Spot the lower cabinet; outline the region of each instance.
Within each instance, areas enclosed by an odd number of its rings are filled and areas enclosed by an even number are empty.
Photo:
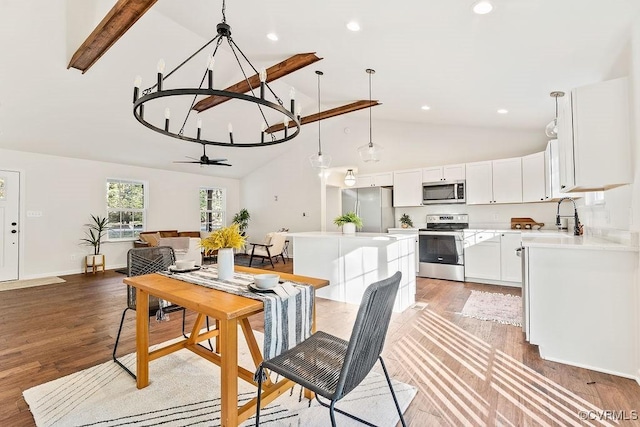
[[[521,234],[517,232],[510,232],[490,230],[466,230],[464,245],[465,269],[465,281],[520,287],[522,283],[522,271],[520,258],[516,254],[516,250],[521,244]]]

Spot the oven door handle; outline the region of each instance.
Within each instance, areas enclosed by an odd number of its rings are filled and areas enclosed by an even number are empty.
[[[461,240],[463,240],[463,233],[454,231],[446,232],[448,231],[419,231],[419,236],[451,236],[459,238]]]

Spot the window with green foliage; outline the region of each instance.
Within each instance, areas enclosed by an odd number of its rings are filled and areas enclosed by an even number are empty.
[[[223,227],[225,223],[225,216],[226,206],[225,193],[224,189],[218,188],[200,188],[200,230],[202,231],[209,232]]]
[[[0,178],[0,199],[4,199],[5,197],[5,180],[2,178]]]
[[[145,229],[146,209],[146,186],[144,182],[140,181],[113,179],[107,179],[107,209],[109,224],[108,235],[108,239],[128,239],[137,238],[140,232]]]

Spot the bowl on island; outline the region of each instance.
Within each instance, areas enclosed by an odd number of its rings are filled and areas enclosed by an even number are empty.
[[[254,284],[256,288],[263,289],[269,289],[273,288],[278,285],[280,276],[276,274],[258,274],[254,276]]]

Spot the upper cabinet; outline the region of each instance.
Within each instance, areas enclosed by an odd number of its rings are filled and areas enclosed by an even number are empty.
[[[414,169],[412,170],[395,171],[393,174],[393,206],[396,207],[422,206],[422,169]]]
[[[545,152],[541,152],[522,157],[522,202],[537,202],[549,200],[551,196],[548,191],[545,164]]]
[[[466,180],[467,204],[522,203],[522,166],[521,157],[516,158],[470,163],[466,163]]]
[[[627,78],[621,78],[574,89],[565,98],[560,98],[561,104],[558,114],[559,176],[561,192],[588,191],[600,191],[626,184],[632,182],[631,164],[629,109],[629,90]]]
[[[368,174],[356,175],[356,184],[352,188],[372,187],[391,186],[393,185],[393,172],[387,172],[385,173]]]
[[[465,164],[458,164],[456,165],[452,165],[431,167],[422,169],[422,182],[454,181],[463,180],[465,179]]]

